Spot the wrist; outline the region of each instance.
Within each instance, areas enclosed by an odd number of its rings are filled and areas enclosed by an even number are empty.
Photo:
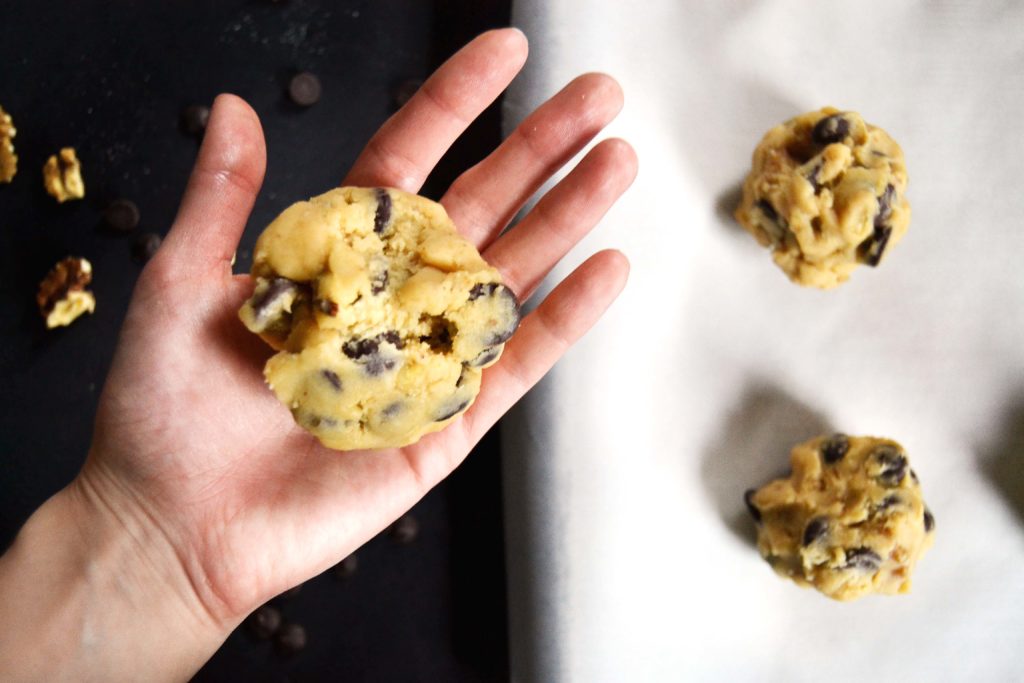
[[[99,491],[87,477],[82,476],[50,499],[29,519],[0,563],[0,618],[20,627],[0,645],[0,672],[15,679],[64,680],[184,680],[190,677],[224,640],[232,625],[221,623],[206,611],[171,543],[153,523]]]

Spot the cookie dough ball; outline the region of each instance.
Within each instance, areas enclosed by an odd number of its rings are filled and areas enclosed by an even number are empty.
[[[377,448],[408,445],[427,433],[440,430],[471,405],[480,388],[482,369],[496,362],[519,322],[519,301],[474,247],[460,236],[442,207],[430,200],[393,189],[343,187],[291,206],[270,224],[256,242],[253,267],[255,291],[239,312],[245,325],[279,351],[265,364],[264,377],[279,399],[290,408],[297,422],[329,447],[338,449]]]
[[[793,448],[791,455],[792,475],[787,479],[778,479],[745,494],[745,502],[758,527],[758,550],[776,572],[802,586],[811,586],[832,598],[846,602],[870,593],[895,594],[910,592],[912,570],[919,557],[933,543],[935,520],[922,499],[920,484],[902,447],[893,440],[871,437],[853,437],[838,434],[814,438]]]
[[[910,208],[904,196],[908,181],[902,149],[884,130],[866,123],[859,114],[828,107],[796,117],[770,130],[754,151],[752,169],[744,183],[742,201],[734,216],[762,245],[772,249],[775,263],[797,284],[825,289],[834,287],[847,280],[859,263],[877,267],[886,251],[901,240],[910,223]]]

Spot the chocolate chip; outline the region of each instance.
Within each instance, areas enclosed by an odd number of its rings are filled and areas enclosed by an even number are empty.
[[[282,297],[292,294],[297,294],[300,287],[298,283],[283,277],[274,277],[260,293],[254,295],[251,302],[254,316],[259,320],[265,320]]]
[[[386,419],[394,417],[402,412],[404,408],[404,403],[399,400],[388,405],[381,410],[381,416]]]
[[[395,86],[393,93],[393,98],[396,108],[400,108],[406,104],[415,94],[423,84],[423,80],[419,79],[406,79]]]
[[[757,208],[761,210],[768,219],[774,222],[778,223],[779,215],[775,209],[767,200],[761,199],[756,202]]]
[[[809,546],[827,533],[829,525],[829,519],[823,516],[819,516],[810,520],[805,528],[802,539],[803,546]]]
[[[182,131],[189,135],[198,137],[203,135],[208,124],[211,112],[208,106],[198,104],[194,104],[186,107],[181,113],[180,120],[180,124]]]
[[[160,236],[155,233],[145,233],[139,237],[133,245],[132,250],[133,257],[138,261],[144,263],[151,259],[156,253],[160,246],[162,241]]]
[[[371,293],[375,295],[382,293],[386,289],[389,279],[389,271],[385,269],[375,275],[371,281]]]
[[[470,401],[467,399],[458,403],[453,406],[450,403],[449,408],[442,410],[439,416],[434,418],[434,422],[442,422],[460,413],[468,407]]]
[[[915,485],[919,485],[919,479],[916,473],[913,469],[910,469],[909,472],[912,480]]]
[[[351,578],[356,572],[358,568],[358,556],[354,553],[348,556],[338,563],[332,569],[332,573],[335,578],[345,580]]]
[[[480,352],[476,357],[466,363],[469,367],[482,367],[492,362],[500,355],[501,349],[497,347],[487,347]]]
[[[836,433],[824,442],[820,448],[821,456],[824,462],[829,465],[834,464],[842,459],[847,453],[849,449],[849,440],[847,436],[840,433]]]
[[[925,507],[923,515],[923,519],[924,527],[926,532],[930,532],[934,530],[935,526],[935,520],[933,514]]]
[[[282,621],[282,616],[280,610],[271,605],[263,605],[256,610],[245,619],[245,624],[249,631],[257,638],[263,640],[268,639],[278,631]]]
[[[865,547],[850,549],[846,551],[846,563],[843,569],[854,569],[866,572],[876,572],[880,567],[882,563],[882,559],[876,552],[869,548]]]
[[[902,498],[895,494],[891,494],[875,505],[875,510],[881,512],[898,505],[902,503]]]
[[[388,533],[395,541],[405,544],[410,543],[417,538],[419,531],[419,523],[417,519],[410,514],[405,514],[398,518],[389,528]]]
[[[906,457],[894,447],[889,445],[882,445],[875,449],[872,455],[882,468],[876,477],[883,486],[890,487],[899,486],[907,473],[908,463]]]
[[[364,371],[371,376],[377,376],[394,369],[396,362],[393,358],[386,358],[377,354],[374,354],[367,357],[364,363]]]
[[[858,256],[860,261],[871,267],[876,267],[880,262],[892,232],[891,226],[881,225],[876,225],[872,235],[858,246]]]
[[[379,341],[375,338],[368,338],[364,339],[353,339],[348,341],[343,344],[342,349],[343,353],[348,357],[354,360],[358,360],[362,358],[377,353],[379,346]]]
[[[292,77],[288,86],[288,93],[291,100],[297,105],[303,107],[309,107],[318,102],[321,96],[322,90],[321,82],[317,76],[309,72],[301,72]]]
[[[878,210],[874,222],[876,227],[887,222],[891,216],[892,210],[892,202],[895,195],[895,189],[892,184],[888,184],[882,194],[878,198]]]
[[[321,374],[331,385],[336,391],[342,391],[342,382],[337,373],[329,369],[321,369]]]
[[[388,226],[391,219],[392,209],[392,200],[390,195],[386,189],[380,188],[375,188],[375,194],[377,201],[377,206],[374,218],[374,232],[379,235],[382,235]]]
[[[301,625],[293,623],[286,623],[280,627],[276,635],[275,643],[279,652],[286,655],[294,654],[304,649],[307,643],[307,637],[305,629]]]
[[[756,492],[756,489],[749,489],[743,493],[743,499],[749,513],[755,522],[759,525],[762,521],[762,515],[760,511],[753,502],[753,498]]]
[[[484,296],[492,296],[497,290],[499,283],[479,283],[470,288],[469,301],[474,301]]]
[[[811,134],[811,138],[814,143],[822,146],[842,141],[846,138],[850,130],[850,124],[848,120],[844,118],[842,114],[835,114],[819,120],[812,130]]]
[[[389,330],[378,336],[379,340],[388,342],[397,348],[400,349],[404,348],[404,342],[401,337],[400,333],[396,330]]]
[[[332,317],[337,315],[339,308],[337,303],[329,299],[317,299],[314,303],[318,310],[327,315]]]
[[[430,316],[428,320],[429,324],[429,330],[428,334],[420,336],[420,341],[426,343],[433,352],[444,354],[450,352],[452,347],[452,340],[455,332],[457,332],[455,325],[444,316]]]
[[[117,199],[107,206],[103,212],[103,220],[107,227],[116,232],[125,233],[133,231],[138,226],[140,219],[140,213],[136,204],[130,200],[126,199]]]
[[[815,192],[817,192],[821,189],[821,185],[819,181],[820,176],[823,166],[820,162],[809,172],[807,179],[812,185]]]

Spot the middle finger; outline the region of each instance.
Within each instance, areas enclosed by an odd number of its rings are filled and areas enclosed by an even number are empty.
[[[612,120],[622,108],[623,100],[622,90],[614,79],[604,74],[590,73],[578,77],[527,117],[494,152],[456,179],[441,201],[460,232],[482,251],[497,236],[534,192]]]

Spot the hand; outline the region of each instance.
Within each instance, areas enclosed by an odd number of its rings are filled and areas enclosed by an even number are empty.
[[[265,149],[258,117],[241,99],[225,94],[216,99],[201,151],[176,220],[159,251],[140,276],[99,407],[94,440],[87,462],[71,489],[79,505],[119,528],[141,530],[150,564],[171,563],[186,608],[223,636],[260,603],[338,562],[404,512],[461,462],[485,432],[593,325],[626,284],[628,261],[615,250],[596,253],[561,283],[524,320],[498,363],[485,371],[482,391],[471,409],[449,427],[402,449],[344,452],[328,450],[298,426],[264,383],[261,369],[271,350],[241,325],[236,313],[253,288],[249,276],[232,274],[230,264],[264,175]],[[633,180],[637,163],[631,147],[620,139],[601,142],[509,232],[500,234],[523,204],[618,113],[622,103],[621,89],[609,76],[590,74],[577,78],[537,110],[488,157],[461,175],[440,200],[461,232],[474,243],[524,302],[547,273],[596,223]],[[388,186],[416,193],[435,163],[472,120],[504,90],[526,60],[527,44],[521,32],[508,29],[484,33],[451,58],[372,138],[342,183],[347,185]]]

